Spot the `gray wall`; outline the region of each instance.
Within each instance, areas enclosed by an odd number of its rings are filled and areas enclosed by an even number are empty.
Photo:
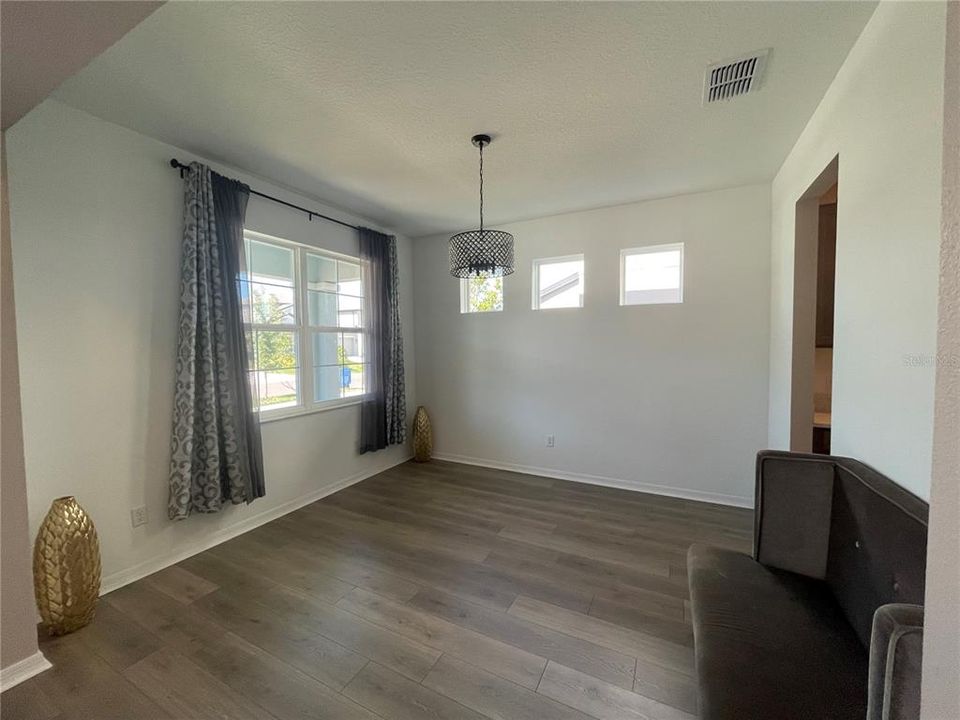
[[[505,279],[504,312],[460,314],[458,281],[448,274],[447,235],[415,240],[418,397],[432,415],[437,453],[448,458],[721,502],[753,505],[753,455],[766,444],[767,369],[769,304],[769,185],[756,185],[542,218],[502,227],[516,235],[517,273]],[[685,243],[684,303],[677,305],[619,306],[619,249],[681,241]],[[585,255],[584,308],[532,311],[532,260],[576,253]],[[555,448],[544,447],[547,434],[556,436]]]

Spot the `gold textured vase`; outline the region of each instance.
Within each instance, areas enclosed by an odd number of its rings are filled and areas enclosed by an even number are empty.
[[[433,447],[433,443],[432,430],[429,416],[423,406],[419,406],[416,411],[413,424],[414,448],[414,460],[418,462],[426,462],[430,460]]]
[[[36,601],[43,625],[50,635],[63,635],[82,628],[92,620],[100,588],[101,574],[101,562],[98,536],[92,520],[72,496],[55,499],[38,532],[34,548],[33,569]]]

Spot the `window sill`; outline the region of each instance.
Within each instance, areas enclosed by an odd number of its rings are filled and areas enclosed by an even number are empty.
[[[297,407],[280,409],[273,411],[260,411],[260,424],[276,422],[318,413],[326,412],[359,405],[362,403],[362,396],[335,401],[331,401],[327,404],[309,407]]]

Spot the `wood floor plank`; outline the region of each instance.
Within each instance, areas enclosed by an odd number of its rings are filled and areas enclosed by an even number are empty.
[[[388,569],[412,578],[417,583],[443,587],[448,591],[491,606],[505,608],[521,593],[573,609],[586,611],[593,595],[589,590],[556,583],[544,578],[534,577],[440,554],[428,555],[419,550],[412,552],[406,548],[378,542],[381,547],[390,547],[391,551],[381,550],[371,557],[371,542],[358,542],[356,535],[340,527],[329,528],[325,517],[319,515],[308,520],[316,535],[312,535],[309,542],[332,543],[339,547],[339,552],[356,551],[366,554],[364,561],[382,564]],[[516,554],[533,554],[539,558],[545,554],[533,545],[520,545],[491,534],[488,544]],[[435,536],[433,546],[443,545],[445,538]],[[303,531],[302,524],[292,525],[296,521],[288,520],[291,526]],[[554,560],[555,554],[547,551],[548,560]],[[308,543],[301,539],[299,546]],[[481,537],[476,542],[485,542]]]
[[[257,599],[263,598],[277,583],[257,572],[251,572],[240,563],[235,562],[233,554],[228,558],[219,546],[206,552],[188,558],[180,562],[179,566],[215,584],[221,589],[246,598]]]
[[[169,718],[174,717],[155,703],[87,647],[67,635],[47,640],[41,645],[41,650],[53,666],[29,681],[37,691],[42,692],[61,713],[56,718],[66,720],[129,720],[133,718]]]
[[[188,656],[197,650],[215,642],[225,635],[227,631],[190,605],[184,605],[145,582],[137,582],[116,590],[101,598],[101,602],[108,603],[145,628],[166,645]]]
[[[275,521],[288,526],[294,532],[299,532],[301,537],[297,544],[308,550],[317,546],[323,551],[346,558],[350,558],[351,562],[388,574],[399,576],[417,584],[437,587],[479,603],[502,609],[509,607],[519,593],[514,589],[500,584],[492,585],[483,578],[472,577],[461,562],[450,562],[448,558],[426,551],[411,552],[388,543],[360,541],[345,532],[333,534],[318,526],[304,526],[297,520],[288,516]]]
[[[306,562],[302,557],[287,552],[285,548],[260,548],[254,543],[244,542],[242,537],[213,549],[212,553],[225,559],[248,574],[253,574],[276,583],[288,586],[333,603],[352,589],[354,585],[329,573],[321,572],[317,563]]]
[[[432,520],[463,528],[469,528],[488,531],[495,534],[502,528],[503,524],[499,519],[491,519],[484,514],[472,512],[466,507],[454,507],[449,504],[438,502],[438,496],[427,488],[414,487],[407,483],[394,483],[390,485],[361,483],[348,489],[351,497],[357,497],[378,502],[382,505],[412,513],[421,519]]]
[[[278,587],[269,595],[263,598],[264,604],[252,602],[248,608],[239,608],[227,598],[219,599],[214,607],[214,595],[200,603],[205,606],[209,603],[212,617],[217,616],[234,631],[258,645],[262,642],[271,646],[263,649],[276,653],[283,653],[282,648],[274,648],[281,641],[264,637],[264,633],[256,629],[261,623],[277,628],[277,632],[286,632],[287,636],[301,642],[304,637],[318,636],[367,659],[371,659],[415,680],[421,680],[439,657],[440,651],[318,600],[298,595],[292,591]],[[343,686],[359,669],[353,661],[346,663],[343,658],[336,657],[333,666],[325,671],[335,679],[327,682],[332,686]],[[323,666],[318,666],[314,672],[324,672]],[[271,621],[270,615],[277,617],[276,621]]]
[[[164,648],[150,655],[124,671],[124,676],[173,717],[183,720],[220,720],[227,717],[233,720],[273,720],[273,716],[260,707],[240,698],[227,686],[172,649]]]
[[[493,535],[501,528],[500,524],[492,522],[464,513],[452,513],[446,510],[439,510],[433,507],[428,508],[422,503],[406,501],[401,495],[387,496],[380,494],[368,494],[354,486],[341,493],[337,493],[325,499],[325,503],[390,522],[429,531],[434,531],[467,542],[473,537],[472,532],[485,532]]]
[[[693,647],[693,634],[691,625],[682,619],[682,607],[680,608],[681,616],[669,618],[658,612],[651,612],[641,605],[628,602],[614,602],[607,597],[598,594],[590,607],[589,615],[623,627],[635,630],[683,645]],[[619,598],[629,598],[629,594],[621,593]]]
[[[480,562],[490,550],[482,545],[459,538],[453,533],[432,532],[399,523],[372,517],[320,501],[317,507],[307,507],[305,514],[315,513],[322,516],[322,521],[325,526],[344,530],[354,535],[402,546],[415,550],[429,549],[454,559]],[[444,542],[437,544],[438,537]]]
[[[105,661],[115,670],[121,672],[128,667],[160,649],[162,644],[158,638],[135,621],[106,602],[99,602],[92,623],[72,634],[72,641],[82,645]]]
[[[57,720],[61,714],[60,709],[40,686],[39,678],[35,678],[7,689],[0,696],[0,719],[5,720]]]
[[[540,529],[552,530],[557,524],[569,518],[559,511],[527,506],[519,507],[509,502],[497,500],[496,496],[488,493],[472,497],[468,495],[448,492],[441,495],[434,494],[431,504],[444,508],[450,508],[464,512],[472,511],[482,517],[499,523],[503,526],[520,525],[541,526]],[[583,515],[570,507],[569,512],[578,517]]]
[[[692,541],[749,552],[752,539],[751,511],[444,462],[400,465],[104,596],[93,624],[71,635],[40,640],[54,667],[5,693],[0,701],[2,720],[135,720],[174,717],[262,718],[272,720],[453,720],[570,720],[605,719],[690,720],[697,709],[685,550]]]
[[[684,563],[688,545],[685,541],[665,535],[660,537],[640,537],[622,532],[625,528],[611,523],[597,523],[592,529],[585,523],[586,527],[571,528],[569,524],[563,524],[553,530],[551,534],[583,543],[587,547],[595,547],[624,553],[628,556],[650,557],[658,561],[666,560],[671,564]],[[619,528],[621,532],[615,532]]]
[[[578,709],[600,720],[697,720],[693,715],[643,696],[603,682],[585,674],[551,662],[545,670],[538,692],[557,701]]]
[[[698,712],[696,680],[686,674],[671,670],[645,660],[637,660],[636,675],[633,691],[637,693],[684,711],[694,715]]]
[[[425,589],[409,601],[410,605],[452,622],[532,653],[582,671],[627,689],[633,689],[635,659],[631,656],[591,642],[535,624],[509,614],[485,608],[433,589]]]
[[[195,600],[218,589],[216,584],[194,574],[179,566],[174,565],[151,575],[146,578],[148,582],[162,592],[186,604]]]
[[[584,557],[593,557],[608,562],[620,564],[638,569],[656,575],[670,576],[670,560],[653,554],[642,555],[621,547],[612,547],[607,543],[591,542],[533,530],[504,529],[498,534],[502,537]]]
[[[249,701],[265,709],[279,720],[372,720],[373,716],[370,712],[319,682],[233,634],[227,634],[216,642],[196,652],[191,659]]]
[[[221,590],[202,598],[195,604],[209,614],[210,618],[235,634],[334,689],[341,690],[368,661],[366,657],[306,628],[288,612],[250,600],[242,600],[237,596]]]
[[[110,603],[151,631],[171,648],[176,649],[236,692],[244,694],[249,701],[257,703],[280,720],[369,720],[370,714],[351,703],[339,699],[335,691],[227,630],[192,604],[183,604],[160,592],[147,583],[134,583],[105,596]],[[125,720],[142,717],[131,713]]]
[[[618,588],[623,587],[652,591],[682,599],[689,598],[689,589],[687,584],[665,576],[647,573],[637,569],[618,564],[606,562],[600,559],[568,554],[561,554],[556,561],[558,567],[575,571],[586,582],[593,582],[604,587]]]
[[[359,704],[390,720],[459,720],[487,720],[484,716],[455,701],[375,663],[371,663],[344,689],[344,694]]]
[[[684,600],[676,597],[641,588],[620,586],[613,588],[599,588],[595,593],[591,613],[594,614],[593,609],[605,605],[635,608],[641,612],[658,615],[666,618],[684,622],[683,606]]]
[[[409,637],[421,643],[462,658],[469,658],[472,663],[525,687],[535,688],[546,663],[545,659],[411,607],[399,604],[357,588],[338,602],[336,606]]]
[[[593,720],[590,716],[529,689],[517,685],[462,661],[443,655],[422,684],[494,720]]]
[[[687,588],[682,588],[668,578],[629,571],[621,567],[619,572],[612,566],[604,566],[598,562],[580,557],[574,561],[573,556],[559,555],[552,561],[547,563],[518,556],[512,553],[508,554],[493,552],[483,563],[488,565],[515,573],[523,573],[530,577],[542,578],[552,583],[594,590],[594,599],[601,592],[637,594],[656,600],[668,607],[682,608],[682,596],[687,594]],[[566,606],[570,609],[585,611],[587,609]],[[667,612],[666,616],[673,617],[675,612]]]
[[[670,669],[690,675],[694,674],[694,656],[692,648],[636,631],[586,615],[561,608],[534,599],[521,596],[510,609],[510,613],[528,620],[605,646],[638,657],[643,657]]]
[[[286,545],[283,551],[301,562],[312,571],[333,576],[347,583],[396,600],[405,601],[414,596],[421,588],[416,583],[399,576],[380,571],[357,563],[345,563],[342,558],[324,552],[315,546],[308,549],[294,545]]]

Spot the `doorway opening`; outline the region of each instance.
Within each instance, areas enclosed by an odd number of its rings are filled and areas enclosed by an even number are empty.
[[[814,413],[812,428],[812,453],[830,454],[830,439],[832,419],[832,384],[836,249],[837,197],[838,186],[836,182],[819,200],[818,240],[817,245],[817,274],[813,403]]]
[[[839,158],[835,157],[796,203],[795,226],[791,410],[791,450],[802,452],[830,453],[832,421],[835,272]]]

